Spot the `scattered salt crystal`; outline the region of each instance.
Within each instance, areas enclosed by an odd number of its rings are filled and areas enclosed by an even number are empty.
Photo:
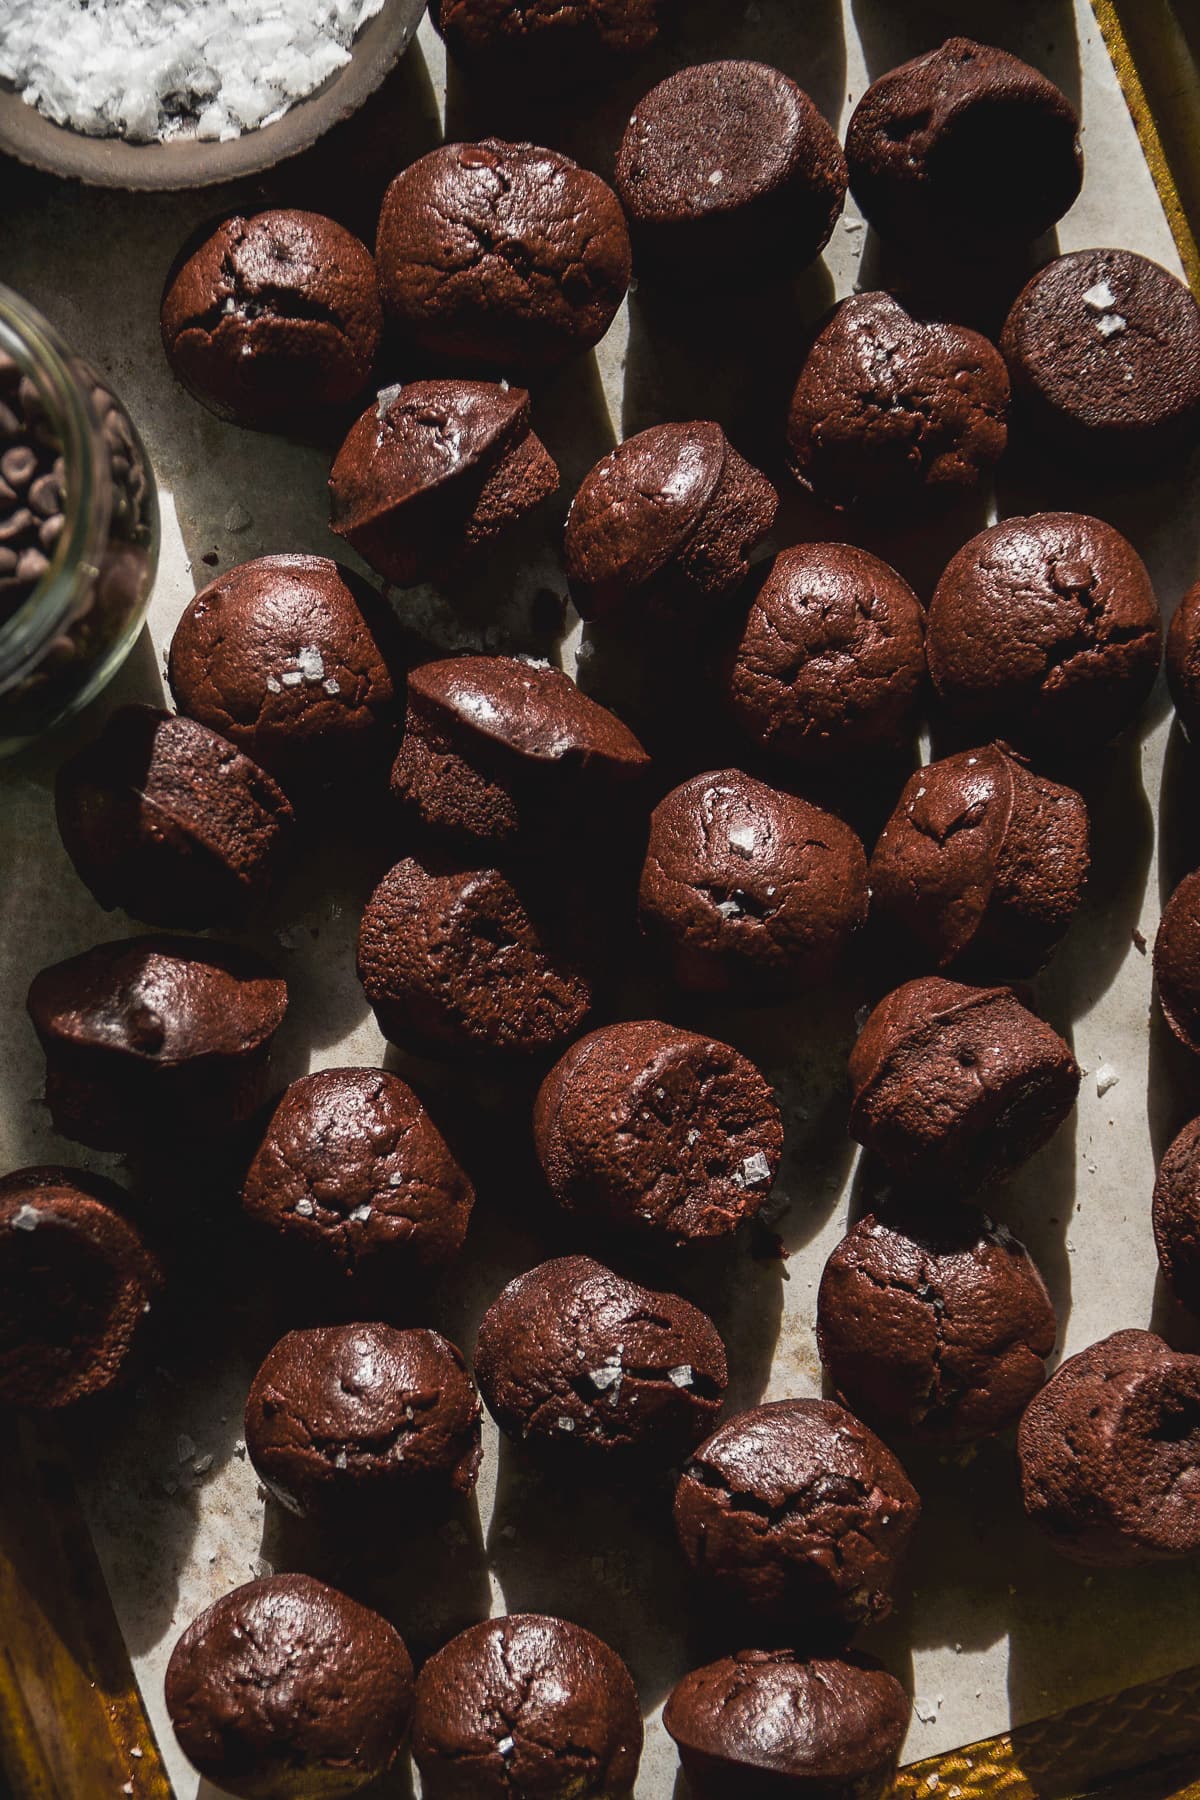
[[[334,1462],[337,1469],[345,1469],[348,1465],[348,1459],[345,1451],[338,1451],[335,1456]]]
[[[331,695],[335,695],[340,692],[340,684],[335,677],[326,677],[322,684],[325,691]]]
[[[619,1388],[623,1378],[623,1371],[619,1357],[609,1357],[601,1367],[588,1371],[589,1380],[597,1390],[603,1392],[615,1386]]]
[[[282,685],[289,687],[299,686],[304,679],[302,671],[298,668],[284,671],[281,677]]]
[[[135,1746],[130,1749],[130,1755],[136,1760],[141,1760],[144,1754],[141,1748]]]
[[[183,1463],[191,1460],[196,1454],[197,1446],[194,1440],[184,1432],[177,1436],[176,1449],[178,1462]]]
[[[1095,1072],[1096,1092],[1098,1097],[1102,1097],[1112,1089],[1118,1082],[1120,1078],[1118,1071],[1102,1059]]]
[[[26,1203],[20,1206],[14,1214],[11,1223],[12,1229],[28,1232],[36,1230],[38,1223],[42,1216],[41,1211],[30,1204]]]
[[[859,219],[848,216],[843,216],[842,223],[844,229],[848,232],[854,233],[863,230],[863,221]]]
[[[313,1202],[306,1197],[303,1197],[296,1202],[295,1209],[296,1214],[302,1217],[310,1217],[314,1216],[315,1210]]]
[[[756,1151],[744,1159],[741,1168],[742,1181],[748,1186],[760,1185],[770,1180],[770,1164],[764,1153]]]
[[[731,828],[729,832],[729,847],[740,855],[748,857],[753,853],[756,842],[756,833],[753,825],[746,824]]]
[[[939,1785],[939,1778],[936,1773],[932,1773],[926,1777],[925,1786],[931,1792],[936,1790]]]
[[[503,1757],[507,1757],[512,1755],[515,1748],[514,1740],[511,1736],[507,1736],[498,1741],[497,1746],[498,1753]]]
[[[240,1460],[244,1460],[246,1455],[246,1445],[244,1440],[238,1438],[233,1445],[233,1454]]]
[[[743,910],[737,900],[731,897],[717,902],[716,910],[725,918],[741,916]]]
[[[134,1788],[132,1780],[128,1780],[122,1785],[121,1792],[128,1796],[132,1796],[134,1792]]]
[[[323,681],[325,674],[325,669],[322,655],[318,646],[309,644],[301,647],[297,654],[296,660],[301,674],[305,681],[312,683]]]
[[[211,1469],[214,1461],[213,1453],[206,1453],[194,1461],[192,1465],[193,1473],[197,1475],[203,1475]]]
[[[708,177],[708,184],[716,187],[724,182],[724,173],[720,170],[713,170]]]
[[[390,407],[402,390],[401,384],[392,384],[379,391],[376,402],[376,411],[379,421],[384,422]]]
[[[913,1703],[913,1709],[916,1716],[921,1723],[930,1724],[936,1721],[938,1710],[937,1704],[934,1700],[920,1696],[915,1696]],[[936,1785],[936,1776],[933,1783]]]
[[[566,1415],[560,1415],[556,1421],[558,1429],[565,1432],[573,1432],[576,1427],[572,1418]]]
[[[1116,297],[1108,283],[1102,280],[1084,292],[1082,296],[1084,304],[1092,310],[1103,313],[1116,305]]]
[[[224,529],[231,533],[238,533],[245,530],[252,522],[252,515],[239,502],[234,502],[225,513],[223,520]]]
[[[1117,313],[1108,313],[1097,319],[1095,325],[1096,330],[1105,338],[1122,333],[1127,329],[1127,322],[1124,316]]]
[[[700,1133],[697,1129],[693,1128],[686,1133],[686,1144],[689,1148],[694,1147],[700,1138]]]
[[[871,1009],[868,1005],[864,1004],[855,1010],[854,1019],[856,1030],[861,1031],[867,1020],[870,1015]]]
[[[403,1185],[404,1177],[400,1171],[392,1171],[388,1177],[388,1182],[391,1187],[397,1188]]]
[[[682,1364],[668,1370],[668,1379],[677,1387],[683,1389],[693,1385],[694,1373],[690,1364]]]
[[[355,1222],[364,1223],[368,1221],[372,1215],[373,1207],[368,1203],[363,1203],[351,1209],[348,1217]]]
[[[274,676],[268,675],[266,679],[266,687],[269,692],[278,693],[282,691],[280,681]]]

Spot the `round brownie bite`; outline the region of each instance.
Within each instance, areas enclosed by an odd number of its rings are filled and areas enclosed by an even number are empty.
[[[1011,1173],[1049,1140],[1075,1104],[1081,1076],[1069,1045],[1004,987],[978,988],[934,976],[908,981],[885,997],[867,1017],[849,1058],[851,1135],[899,1176],[965,1192]]]
[[[1153,1194],[1152,1221],[1158,1261],[1164,1280],[1176,1299],[1191,1312],[1200,1315],[1200,1117],[1186,1124],[1167,1148],[1159,1166]]]
[[[715,1597],[774,1627],[846,1633],[890,1612],[892,1582],[920,1513],[920,1500],[893,1454],[868,1428],[838,1404],[824,1400],[786,1399],[759,1405],[728,1420],[697,1449],[684,1468],[676,1492],[673,1520],[687,1562]]]
[[[1200,869],[1185,876],[1172,893],[1162,913],[1154,945],[1153,962],[1157,998],[1165,1021],[1176,1040],[1194,1055],[1200,1055]]]
[[[432,0],[430,15],[452,58],[465,68],[493,80],[499,78],[526,87],[561,86],[564,81],[595,81],[610,73],[613,61],[648,50],[657,40],[666,0]]]
[[[903,968],[1022,977],[1036,974],[1062,938],[1081,900],[1089,865],[1089,821],[1086,803],[1077,792],[1038,775],[1006,745],[992,743],[924,765],[910,777],[875,846],[868,867],[872,925],[891,960]]]
[[[300,1517],[328,1518],[391,1517],[444,1504],[474,1488],[481,1457],[480,1406],[461,1352],[438,1332],[425,1329],[400,1330],[382,1323],[357,1323],[290,1331],[270,1350],[253,1379],[245,1410],[245,1443],[250,1460],[263,1483],[283,1506]]]
[[[424,1280],[453,1260],[462,1248],[474,1200],[474,1189],[416,1094],[396,1075],[374,1068],[331,1068],[305,1075],[285,1089],[250,1164],[241,1193],[246,1214],[327,1276],[371,1282],[390,1292],[406,1281]]]
[[[966,1208],[950,1213],[910,1201],[858,1220],[828,1258],[819,1287],[816,1329],[820,1357],[842,1401],[877,1430],[934,1442],[968,1442],[1012,1424],[1045,1381],[1045,1361],[1057,1339],[1054,1310],[1040,1273],[1027,1251],[1003,1226]]]
[[[228,218],[171,276],[161,302],[161,335],[168,362],[179,381],[215,415],[238,424],[266,430],[300,429],[309,436],[325,416],[352,402],[367,384],[379,345],[383,319],[374,262],[364,244],[334,220],[312,212],[287,209]]]
[[[1106,743],[1130,723],[1153,687],[1161,654],[1162,618],[1149,574],[1133,546],[1113,527],[1087,515],[1051,512],[1004,519],[970,539],[953,557],[939,581],[928,613],[926,643],[929,671],[938,697],[954,720],[976,740],[991,734],[1058,753],[1079,753]]]
[[[1055,1548],[1073,1561],[1098,1566],[1125,1566],[1189,1556],[1200,1551],[1200,1512],[1195,1503],[1200,1484],[1200,1357],[1175,1352],[1160,1338],[1144,1330],[1121,1330],[1067,1359],[1026,1409],[1017,1436],[1026,1515],[1048,1535]]]
[[[1167,634],[1165,665],[1167,685],[1182,728],[1193,745],[1200,741],[1200,582],[1186,592],[1173,614]]]
[[[838,967],[867,913],[866,860],[859,838],[843,821],[800,798],[730,769],[697,776],[671,791],[654,810],[639,893],[639,914],[645,934],[665,956],[678,985],[701,992],[792,991],[828,979]]]
[[[779,498],[771,483],[733,449],[720,426],[710,421],[655,425],[616,446],[588,472],[573,500],[565,528],[564,557],[572,600],[583,619],[605,621],[619,616],[636,617],[649,611],[692,622],[735,589],[748,573],[750,552],[772,527]]]
[[[617,153],[614,182],[631,225],[639,266],[678,276],[702,266],[707,280],[751,280],[768,264],[802,267],[813,261],[827,242],[845,201],[846,163],[837,136],[807,94],[781,70],[756,61],[721,61],[680,68],[652,89],[634,108]]]
[[[489,382],[442,378],[385,388],[352,427],[335,458],[329,479],[331,527],[388,581],[403,586],[446,579],[493,545],[558,487],[558,469],[530,424],[530,402],[527,390]]]
[[[41,970],[30,985],[26,1006],[46,1057],[45,1097],[54,1128],[63,1135],[98,1149],[131,1149],[150,1137],[205,1138],[225,1133],[248,1119],[266,1097],[271,1043],[287,1012],[287,984],[258,954],[230,945],[159,934],[105,943]]]
[[[637,738],[615,715],[583,693],[561,670],[516,656],[463,656],[421,665],[409,675],[405,728],[391,777],[391,790],[406,820],[441,838],[482,848],[501,848],[536,836],[609,829],[642,789],[651,761]]]
[[[572,1255],[547,1261],[509,1283],[487,1310],[480,1325],[475,1354],[476,1374],[484,1401],[503,1432],[529,1448],[554,1454],[586,1454],[592,1463],[619,1454],[669,1463],[695,1446],[712,1427],[721,1408],[728,1376],[724,1345],[710,1318],[677,1295],[647,1289],[586,1256]]]
[[[382,297],[390,321],[412,350],[499,373],[548,370],[591,348],[605,334],[625,294],[631,273],[629,235],[617,197],[603,180],[553,149],[489,138],[480,142],[444,144],[405,168],[388,187],[381,211],[376,249]]]
[[[879,1800],[891,1787],[911,1713],[909,1697],[894,1678],[871,1660],[859,1657],[803,1657],[788,1649],[740,1651],[691,1672],[678,1681],[666,1701],[662,1722],[676,1744],[691,1795],[698,1800]]]
[[[867,292],[844,299],[820,328],[807,352],[791,401],[787,425],[788,462],[797,481],[828,505],[842,510],[862,503],[892,510],[939,498],[948,499],[976,487],[1006,449],[1010,388],[1004,361],[995,347],[979,333],[953,323],[916,319],[887,292]]]
[[[1138,467],[1190,446],[1200,432],[1200,309],[1187,287],[1158,264],[1128,250],[1107,248],[1073,252],[1053,260],[1032,277],[1013,303],[999,339],[1011,378],[1014,400],[1033,440],[1048,438],[1052,444],[1117,470]]]
[[[1079,195],[1083,171],[1078,114],[1063,92],[1038,70],[1002,49],[958,36],[881,76],[868,87],[851,118],[845,143],[852,192],[866,218],[882,236],[944,252],[947,246],[990,252],[1034,239],[1054,225]]]
[[[0,1179],[0,1406],[57,1410],[111,1389],[138,1353],[163,1282],[159,1266],[137,1230],[124,1215],[125,1194],[118,1186],[83,1170],[53,1165],[20,1169]]]
[[[165,1677],[166,1707],[180,1747],[201,1776],[242,1800],[294,1800],[301,1794],[332,1800],[353,1793],[387,1771],[399,1757],[414,1707],[412,1665],[401,1637],[384,1618],[336,1590],[304,1574],[279,1574],[246,1583],[221,1596],[189,1625],[172,1650]]]
[[[169,649],[168,680],[179,710],[223,735],[290,790],[317,788],[364,773],[385,752],[392,733],[396,697],[387,653],[390,619],[382,602],[368,583],[330,559],[300,553],[257,557],[218,576],[195,596],[179,620]]]
[[[923,607],[909,586],[886,562],[852,545],[819,543],[792,547],[778,554],[750,606],[735,645],[728,673],[728,700],[734,719],[747,736],[770,755],[806,768],[903,751],[913,737],[925,671]]]
[[[479,1622],[459,1634],[428,1660],[418,1676],[412,1750],[426,1800],[630,1800],[644,1741],[639,1697],[625,1663],[607,1644],[586,1629],[562,1619],[534,1614],[512,1614]]]
[[[559,1205],[585,1219],[676,1245],[725,1236],[760,1210],[777,1174],[784,1139],[780,1111],[771,1086],[750,1061],[728,1044],[653,1019],[606,1025],[573,1045],[543,1080],[534,1107],[534,1141],[550,1190]]]
[[[578,925],[552,885],[490,867],[463,868],[440,857],[412,857],[397,863],[374,890],[363,913],[358,946],[358,974],[382,1032],[392,1041],[437,1053],[524,1057],[558,1053],[580,1031],[593,1004],[592,981],[577,938]]]
[[[113,712],[99,736],[60,766],[55,783],[56,818],[63,844],[81,879],[101,905],[158,925],[198,929],[238,921],[268,894],[293,838],[294,813],[283,791],[263,769],[226,739],[196,721],[142,705],[130,705]]]

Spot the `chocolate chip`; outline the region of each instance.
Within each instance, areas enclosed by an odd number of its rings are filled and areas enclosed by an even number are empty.
[[[30,547],[21,551],[17,564],[17,575],[23,581],[34,583],[40,580],[50,566],[48,558],[38,549]]]
[[[8,577],[15,573],[18,563],[18,557],[16,552],[6,547],[0,546],[0,577]]]
[[[48,555],[52,553],[61,535],[64,523],[64,518],[60,513],[45,520],[40,527],[38,533],[38,539],[43,551]]]
[[[0,472],[8,484],[15,489],[20,490],[26,487],[35,474],[38,460],[35,451],[27,444],[17,444],[0,455]]]
[[[62,494],[58,479],[51,473],[44,473],[30,484],[26,498],[29,506],[44,519],[48,519],[62,508]],[[6,459],[0,459],[0,469],[3,469]]]
[[[26,508],[21,508],[4,518],[0,518],[0,543],[10,542],[24,535],[34,526],[34,515]]]

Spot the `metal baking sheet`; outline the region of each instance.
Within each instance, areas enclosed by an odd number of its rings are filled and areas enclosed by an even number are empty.
[[[227,1178],[191,1160],[140,1172],[56,1139],[40,1102],[41,1061],[21,1003],[29,977],[45,963],[138,928],[98,909],[74,876],[55,833],[50,790],[55,751],[0,775],[0,865],[3,869],[0,1166],[64,1159],[144,1181],[154,1216],[190,1249],[172,1331],[130,1405],[71,1432],[93,1534],[155,1726],[182,1800],[207,1793],[177,1751],[161,1702],[162,1668],[179,1629],[218,1593],[268,1567],[311,1566],[385,1607],[420,1653],[487,1610],[559,1609],[604,1634],[631,1662],[649,1720],[638,1800],[664,1800],[675,1792],[676,1760],[657,1718],[666,1690],[701,1651],[662,1491],[562,1490],[534,1476],[488,1426],[478,1499],[425,1542],[403,1532],[366,1545],[312,1544],[265,1506],[241,1447],[241,1410],[251,1370],[288,1314],[270,1268],[248,1258]],[[284,199],[340,208],[367,231],[373,185],[440,138],[495,131],[555,141],[602,171],[639,82],[524,118],[504,93],[472,94],[451,74],[426,23],[414,51],[341,143],[268,181],[203,195],[141,196],[89,192],[6,168],[0,270],[115,382],[142,429],[162,486],[165,542],[148,630],[106,702],[160,696],[162,655],[177,616],[211,567],[282,549],[335,550],[325,528],[323,454],[221,425],[172,385],[157,340],[160,281],[182,238],[211,213]],[[1076,1117],[992,1206],[1032,1247],[1054,1294],[1066,1353],[1118,1327],[1152,1325],[1193,1349],[1198,1331],[1165,1302],[1157,1282],[1148,1211],[1155,1159],[1200,1096],[1151,1014],[1149,954],[1164,894],[1196,859],[1192,765],[1160,685],[1136,734],[1094,761],[1086,782],[1096,831],[1093,875],[1084,911],[1035,992],[1087,1071]],[[917,1697],[908,1755],[918,1758],[1198,1659],[1200,1570],[1188,1566],[1088,1574],[1058,1560],[1021,1519],[1011,1441],[954,1457],[909,1459],[926,1515],[891,1621],[864,1637]],[[1062,248],[1119,243],[1179,269],[1173,242],[1090,10],[1083,0],[959,0],[899,6],[888,0],[753,0],[725,5],[692,8],[675,61],[748,53],[785,67],[842,124],[870,77],[959,30],[1011,47],[1049,72],[1082,105],[1088,170],[1084,194],[1057,231]],[[675,1265],[677,1285],[712,1311],[731,1344],[732,1404],[820,1391],[812,1318],[822,1261],[871,1190],[844,1135],[844,1060],[859,996],[848,994],[783,1011],[710,1013],[706,1022],[756,1058],[779,1088],[789,1130],[775,1222],[789,1259],[756,1261],[749,1245]],[[690,325],[636,291],[597,353],[538,396],[534,417],[563,469],[562,507],[586,468],[617,439],[657,419],[713,413],[752,451],[764,416],[781,417],[800,322],[878,271],[878,249],[849,206],[823,262],[790,294],[719,303],[697,294]],[[294,989],[282,1071],[383,1060],[408,1071],[444,1115],[472,1119],[480,1197],[464,1263],[429,1311],[469,1351],[478,1314],[508,1277],[546,1253],[514,1095],[387,1052],[353,977],[353,947],[364,865],[351,835],[316,859],[251,938],[277,960]],[[1187,465],[1134,494],[1060,466],[1033,486],[1003,470],[995,510],[1076,507],[1110,518],[1146,556],[1167,612],[1196,574],[1197,469]],[[545,650],[563,584],[551,529],[451,598],[419,590],[404,601],[406,617],[441,644]],[[952,548],[984,521],[976,515],[873,544],[925,589]],[[772,549],[812,529],[801,507],[787,503]],[[672,675],[661,665],[641,673],[643,690]],[[566,634],[563,663],[573,669],[578,632]]]

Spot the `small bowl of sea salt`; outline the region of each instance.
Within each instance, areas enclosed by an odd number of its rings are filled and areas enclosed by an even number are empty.
[[[259,171],[307,147],[329,127],[350,115],[379,85],[407,47],[425,10],[425,0],[4,0],[0,7],[0,149],[45,170],[104,186],[165,189],[199,186]]]

